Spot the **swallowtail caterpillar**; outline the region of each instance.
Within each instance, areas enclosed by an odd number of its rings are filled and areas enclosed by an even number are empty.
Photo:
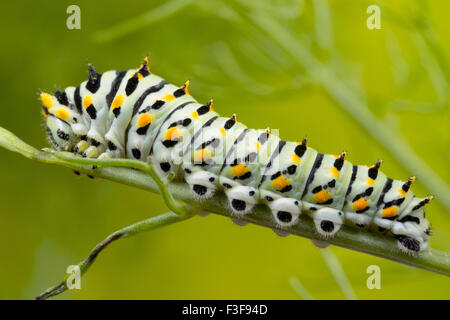
[[[89,79],[76,87],[69,87],[52,95],[41,92],[42,112],[46,120],[47,137],[55,150],[72,152],[83,157],[103,159],[124,158],[142,161],[150,164],[157,176],[163,181],[177,179],[188,183],[201,208],[201,200],[211,198],[215,192],[225,192],[230,207],[237,219],[251,212],[256,204],[261,203],[269,207],[277,226],[282,229],[299,223],[299,214],[307,214],[313,219],[317,232],[325,237],[333,237],[343,224],[371,232],[381,233],[397,240],[399,248],[405,253],[412,254],[427,248],[430,234],[430,224],[425,217],[424,207],[433,197],[417,198],[410,189],[415,177],[402,181],[389,178],[380,170],[381,160],[371,166],[353,165],[345,159],[346,154],[332,155],[320,153],[307,145],[306,139],[300,142],[283,141],[268,130],[251,129],[236,120],[236,116],[222,117],[212,109],[212,101],[205,104],[198,103],[188,92],[189,81],[178,87],[151,73],[146,57],[139,68],[125,71],[110,71],[100,74],[89,65]]]

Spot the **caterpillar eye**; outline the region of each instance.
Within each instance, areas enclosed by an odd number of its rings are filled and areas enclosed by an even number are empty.
[[[77,137],[72,130],[70,125],[64,121],[58,118],[53,116],[49,116],[46,120],[46,128],[47,138],[55,149],[62,151],[72,151],[77,141]]]

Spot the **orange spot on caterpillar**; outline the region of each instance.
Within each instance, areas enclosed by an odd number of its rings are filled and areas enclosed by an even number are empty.
[[[86,95],[83,101],[83,106],[85,109],[89,107],[92,103],[92,99],[91,96],[87,95],[87,97]]]
[[[292,155],[291,153],[292,159],[292,161],[295,163],[301,163],[302,160],[301,159],[297,154],[293,153]]]
[[[394,206],[393,206],[386,208],[382,210],[382,216],[385,217],[392,217],[396,215],[398,211],[398,208]]]
[[[163,98],[163,100],[168,101],[173,101],[175,98],[176,97],[172,94],[166,94]]]
[[[111,106],[112,111],[114,109],[122,106],[124,99],[123,95],[122,94],[118,94],[115,98]]]
[[[196,163],[200,163],[208,160],[211,159],[214,154],[208,150],[206,149],[202,149],[200,150],[196,150],[194,154],[194,160]]]
[[[322,203],[326,202],[333,197],[332,196],[332,195],[326,191],[324,190],[319,191],[321,192],[316,193],[313,197],[313,198],[316,202],[317,203]]]
[[[242,164],[237,164],[236,166],[232,167],[232,173],[233,175],[238,177],[242,176],[250,170],[244,165]]]
[[[279,191],[283,189],[288,185],[289,185],[291,181],[287,179],[283,176],[280,176],[278,177],[272,181],[272,187],[277,190]]]
[[[40,95],[41,100],[44,106],[49,109],[50,108],[53,106],[53,99],[52,95],[48,94],[49,93],[42,92]]]
[[[340,173],[338,169],[334,167],[333,166],[330,170],[333,177],[338,178],[340,177]]]
[[[165,134],[165,140],[172,140],[177,138],[183,135],[183,132],[176,127],[171,127],[173,128],[168,129]]]
[[[138,118],[137,124],[139,127],[143,127],[147,125],[153,121],[154,117],[155,116],[145,113]]]
[[[365,200],[364,198],[360,198],[352,204],[352,208],[356,211],[363,210],[368,206],[370,202],[369,200]]]
[[[55,116],[63,120],[64,120],[68,119],[70,115],[69,113],[65,107],[61,107],[56,110]]]
[[[190,82],[191,81],[187,80],[184,85],[184,90],[186,94],[186,95],[190,95],[190,94],[188,90],[189,84],[190,86]]]

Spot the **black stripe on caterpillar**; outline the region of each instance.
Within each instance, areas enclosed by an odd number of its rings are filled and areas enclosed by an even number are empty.
[[[188,183],[200,206],[201,200],[209,198],[217,191],[223,191],[228,198],[230,207],[237,219],[250,212],[258,202],[269,207],[278,226],[283,229],[298,223],[300,214],[307,214],[311,216],[319,233],[325,237],[332,237],[344,224],[371,232],[381,233],[396,238],[400,249],[408,254],[427,249],[431,227],[425,216],[424,207],[433,197],[416,198],[410,189],[415,177],[403,182],[389,178],[380,170],[381,160],[371,166],[353,165],[345,159],[346,153],[338,155],[321,154],[307,145],[306,138],[299,142],[284,141],[267,129],[261,130],[251,129],[236,120],[235,114],[229,118],[220,117],[212,108],[212,101],[205,104],[198,103],[188,92],[189,81],[178,87],[151,73],[146,57],[139,68],[125,71],[110,71],[100,74],[89,65],[89,79],[76,87],[69,87],[52,95],[41,92],[42,112],[46,119],[47,137],[52,146],[59,151],[70,151],[88,158],[127,158],[150,162],[159,176],[165,180],[180,179]]]

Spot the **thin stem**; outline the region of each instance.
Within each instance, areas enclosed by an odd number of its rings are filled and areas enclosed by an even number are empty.
[[[309,293],[307,290],[299,280],[299,279],[295,277],[291,277],[289,280],[290,285],[303,300],[315,300]]]
[[[342,291],[347,300],[358,300],[347,277],[341,264],[339,260],[330,248],[324,248],[319,250],[326,264]]]
[[[165,203],[171,211],[180,215],[187,215],[191,210],[186,205],[182,204],[175,200],[167,188],[167,183],[163,182],[150,165],[142,161],[140,161],[122,158],[118,159],[95,159],[83,158],[75,156],[71,153],[67,152],[58,152],[51,149],[45,148],[44,151],[50,153],[60,159],[73,163],[85,165],[89,165],[109,167],[122,167],[136,169],[143,171],[149,174],[156,183]]]
[[[334,237],[327,239],[322,238],[316,231],[313,221],[307,215],[301,215],[298,224],[282,230],[276,224],[269,209],[265,206],[256,206],[252,213],[243,216],[242,220],[262,226],[287,232],[314,240],[318,240],[353,250],[373,255],[393,261],[441,274],[450,276],[450,254],[432,249],[427,249],[415,255],[408,255],[401,252],[397,246],[397,242],[393,238],[344,226]],[[41,162],[55,164],[70,168],[77,171],[142,189],[157,193],[159,189],[157,184],[147,173],[127,168],[100,167],[94,170],[89,166],[73,163],[57,158],[49,153],[41,152],[25,143],[10,132],[0,127],[0,146],[19,153],[27,157]],[[220,192],[210,199],[201,202],[201,209],[206,212],[210,212],[229,217],[233,217],[224,193]],[[177,200],[199,207],[199,203],[192,193],[188,185],[181,181],[174,181],[169,184],[168,188]]]
[[[103,43],[111,41],[121,37],[129,33],[145,27],[150,24],[168,17],[182,9],[191,3],[194,0],[173,0],[167,2],[156,8],[150,10],[141,15],[125,21],[107,29],[101,30],[94,33],[93,40],[99,43]]]
[[[102,252],[108,245],[117,240],[127,238],[135,235],[144,232],[182,221],[192,217],[192,215],[181,216],[172,212],[168,212],[136,223],[119,230],[110,235],[101,242],[95,246],[86,259],[79,263],[78,266],[80,270],[80,275],[85,274],[92,264],[93,264],[100,252]],[[62,293],[68,289],[67,282],[70,274],[65,276],[62,282],[55,286],[48,289],[35,298],[38,300],[42,300]]]

